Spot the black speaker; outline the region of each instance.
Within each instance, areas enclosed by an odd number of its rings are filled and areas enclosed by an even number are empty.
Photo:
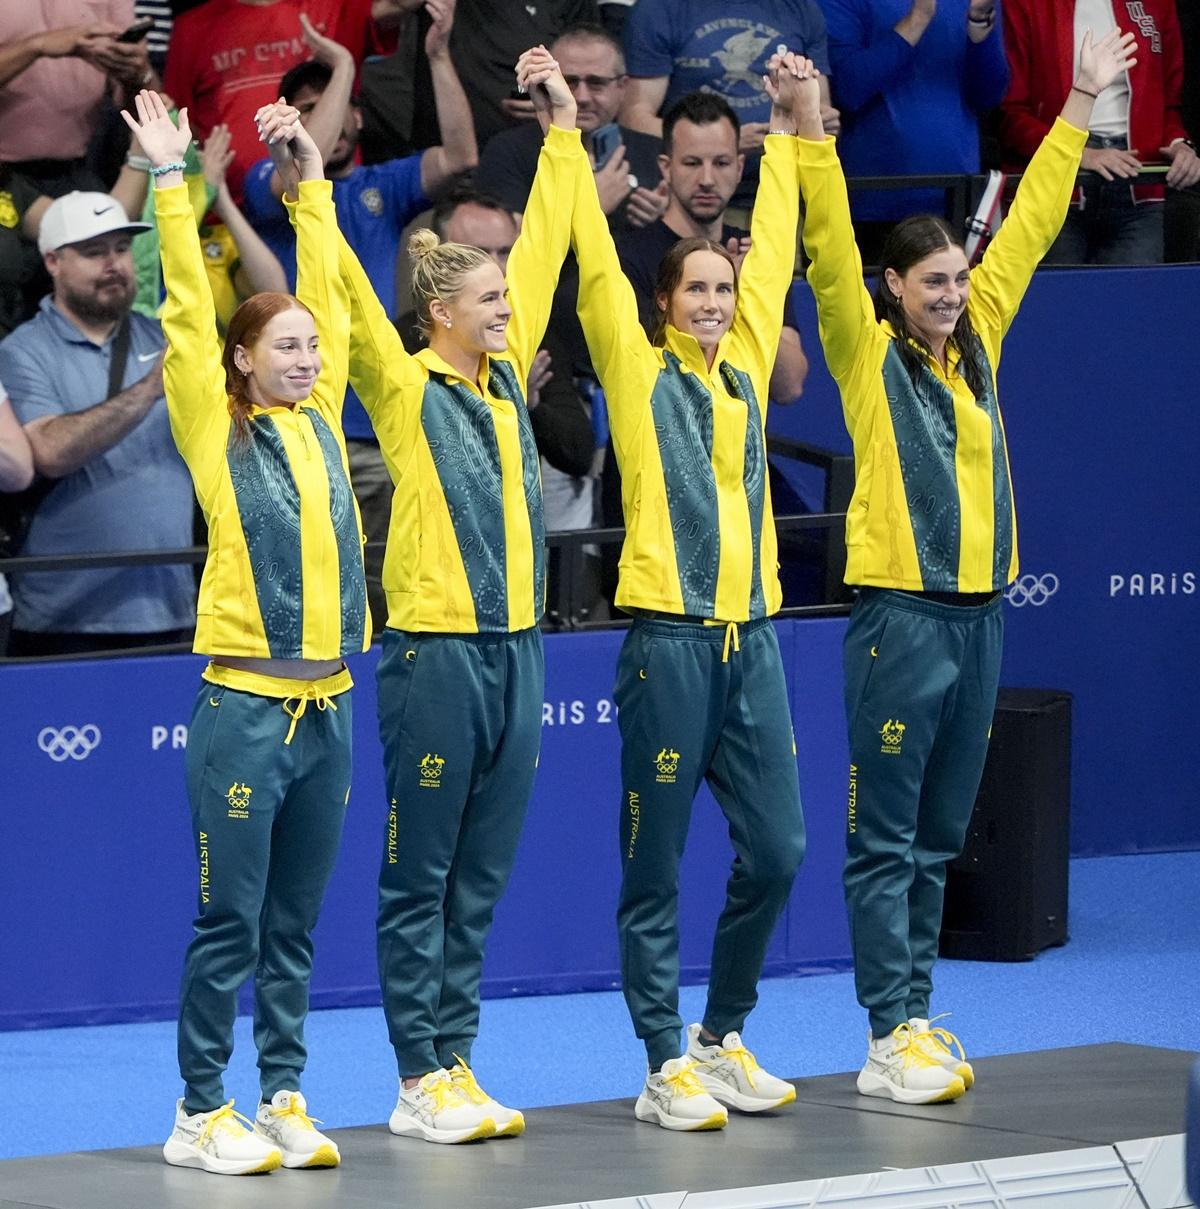
[[[1001,961],[1029,960],[1044,949],[1067,941],[1070,779],[1071,696],[1058,690],[1000,689],[987,760],[962,854],[949,865],[939,953],[946,958]]]

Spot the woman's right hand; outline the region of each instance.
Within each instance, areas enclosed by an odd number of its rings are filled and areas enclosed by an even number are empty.
[[[822,100],[819,80],[820,72],[810,60],[787,51],[784,55],[774,54],[768,62],[768,74],[762,78],[772,104],[770,129],[777,132],[797,133],[806,138],[821,141],[825,136],[822,112]]]
[[[517,86],[528,94],[544,132],[551,124],[570,129],[575,128],[576,104],[573,94],[563,78],[557,62],[544,46],[539,45],[528,50],[521,55],[516,66]]]
[[[266,145],[270,156],[286,185],[295,180],[315,180],[323,178],[324,166],[320,151],[301,121],[299,111],[282,98],[258,109],[255,119],[260,137]]]
[[[163,99],[156,91],[140,90],[133,99],[138,118],[132,117],[127,110],[122,110],[122,116],[140,144],[146,156],[155,167],[170,163],[182,163],[192,140],[186,108],[179,111],[178,126],[172,121]]]

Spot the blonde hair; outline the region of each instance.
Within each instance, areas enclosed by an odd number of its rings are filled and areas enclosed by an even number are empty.
[[[418,329],[428,338],[432,328],[430,305],[433,300],[452,301],[461,291],[465,277],[482,266],[494,263],[489,255],[481,249],[467,244],[443,242],[433,230],[421,227],[410,235],[407,248],[411,263],[411,285],[416,307]]]

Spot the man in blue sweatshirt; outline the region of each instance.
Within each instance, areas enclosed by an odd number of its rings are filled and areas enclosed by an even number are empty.
[[[827,21],[834,99],[841,111],[843,128],[838,151],[848,176],[977,173],[980,169],[978,117],[998,105],[1007,91],[1008,73],[996,0],[820,0]],[[852,198],[856,231],[865,262],[872,263],[888,227],[911,213],[944,211],[943,191],[860,191]]]

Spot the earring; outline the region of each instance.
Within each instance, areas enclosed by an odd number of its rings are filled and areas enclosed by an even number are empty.
[[[448,329],[452,328],[452,321],[448,319],[444,321],[444,326]]]

